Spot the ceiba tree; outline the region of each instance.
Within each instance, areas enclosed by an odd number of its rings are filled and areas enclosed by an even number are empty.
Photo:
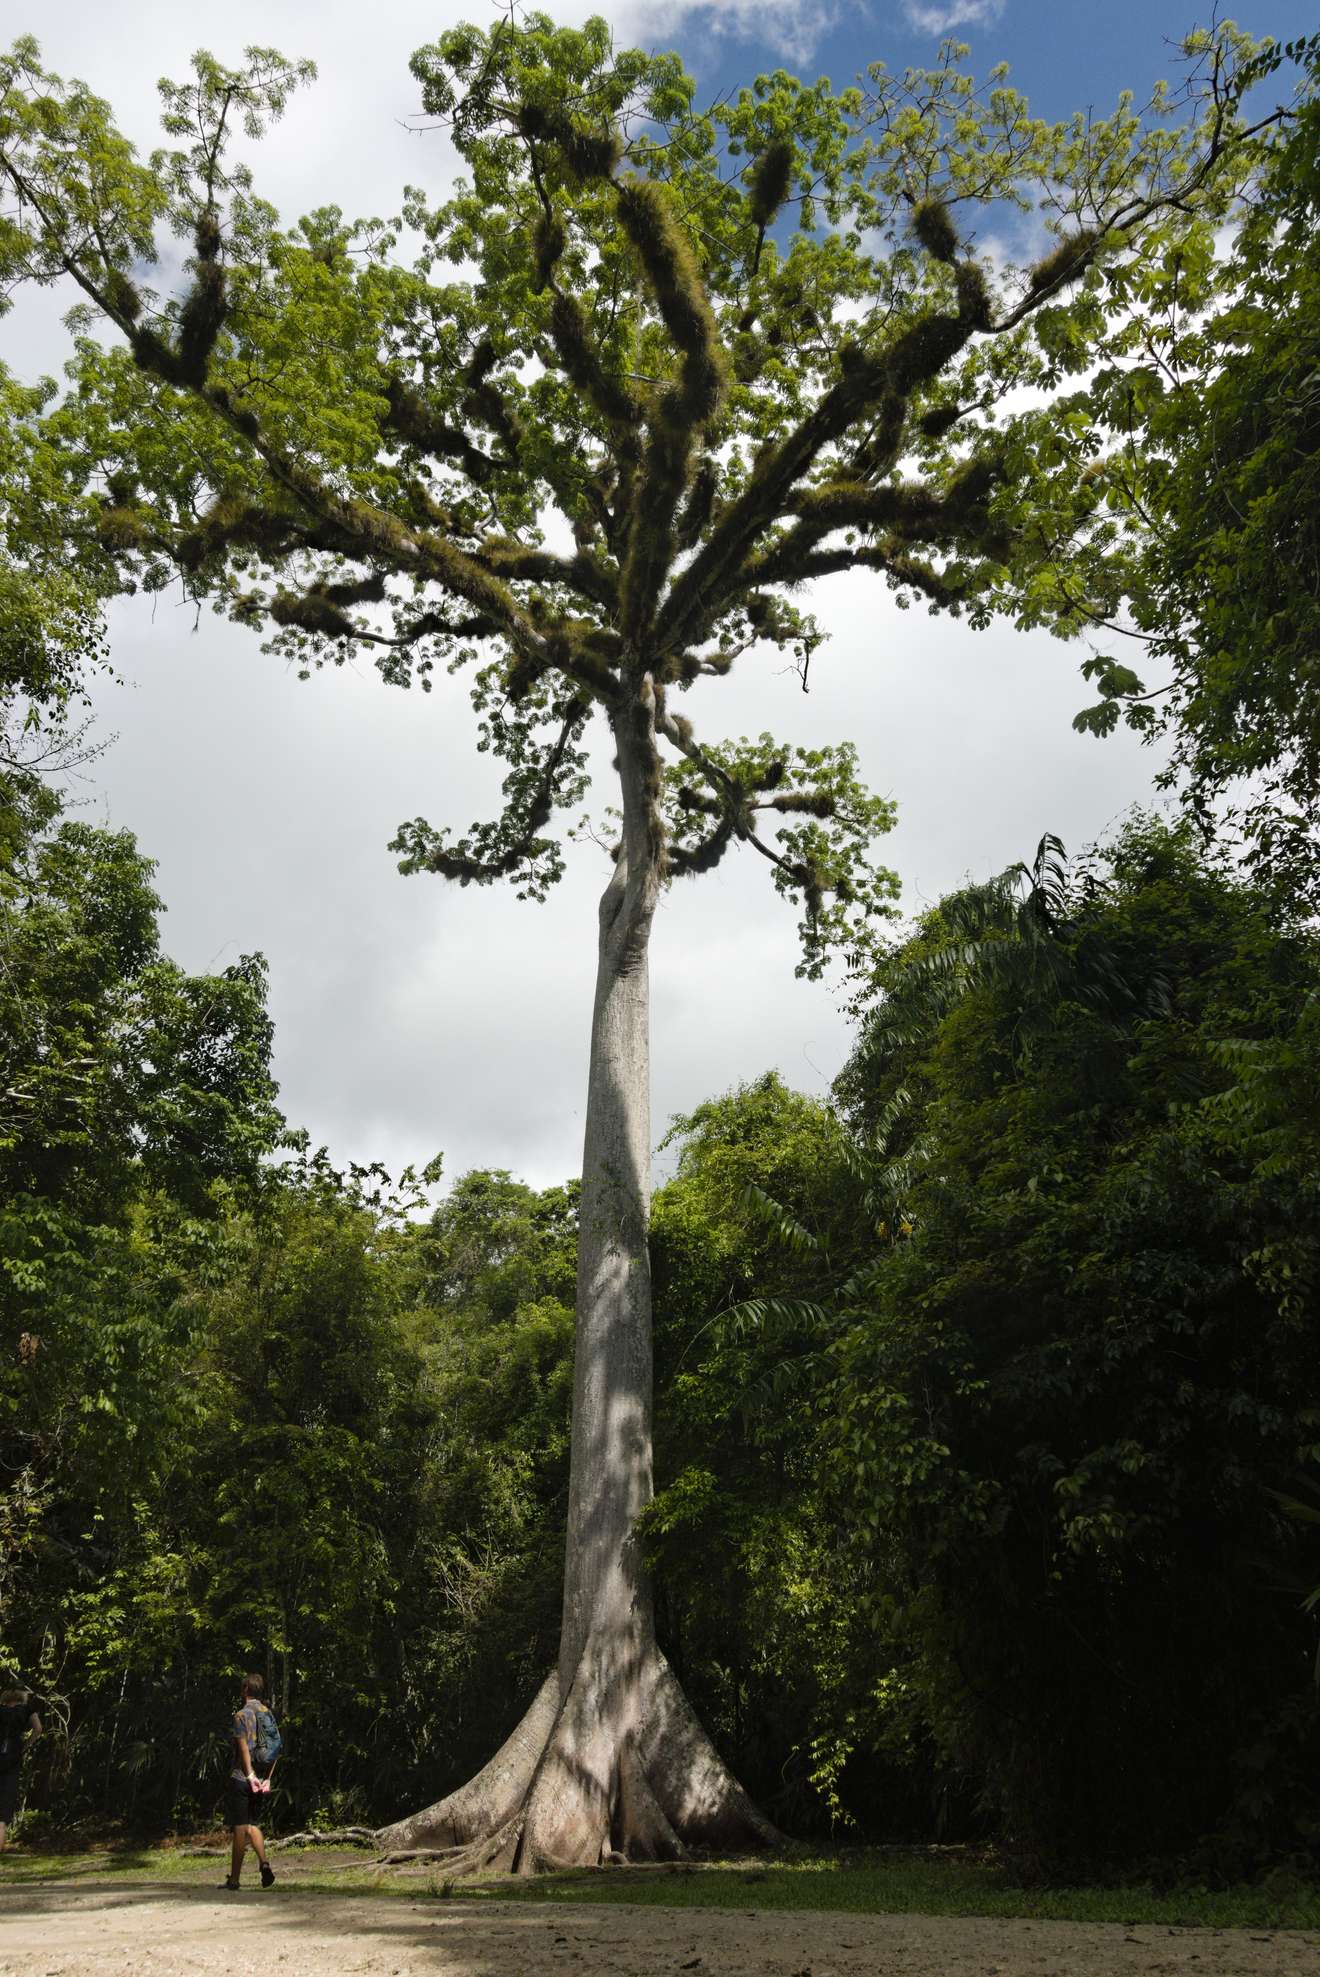
[[[95,95],[43,72],[33,43],[17,45],[0,79],[0,165],[13,195],[0,238],[4,278],[70,282],[81,294],[71,388],[44,421],[71,484],[65,535],[108,589],[181,583],[310,668],[369,651],[386,681],[427,686],[435,666],[470,667],[481,742],[506,763],[501,814],[458,837],[417,819],[398,832],[403,868],[542,897],[563,866],[551,819],[581,800],[591,722],[608,727],[618,785],[618,841],[600,907],[581,1209],[570,1500],[560,1659],[504,1747],[470,1784],[382,1833],[391,1849],[451,1848],[455,1865],[536,1866],[775,1839],[715,1753],[659,1649],[635,1523],[651,1494],[648,944],[661,888],[749,845],[801,911],[806,973],[875,936],[895,882],[870,856],[891,809],[861,789],[852,750],[710,740],[693,728],[691,698],[751,648],[788,651],[805,679],[821,635],[797,593],[810,580],[858,567],[880,572],[901,598],[980,620],[1007,598],[1049,616],[1048,561],[1020,510],[1004,398],[1027,385],[1048,392],[1088,358],[1072,312],[1102,310],[1106,273],[1221,215],[1246,135],[1231,85],[1243,46],[1229,30],[1198,47],[1176,127],[1168,91],[1143,118],[1126,101],[1109,121],[1039,122],[998,70],[978,92],[949,44],[935,67],[837,92],[778,72],[700,115],[678,58],[614,50],[602,20],[575,31],[514,12],[489,30],[457,27],[412,59],[426,114],[448,130],[467,173],[440,204],[409,188],[399,222],[347,221],[330,205],[283,229],[231,149],[240,128],[255,138],[310,70],[258,48],[234,71],[203,54],[187,84],[161,84],[169,148],[140,161]],[[996,269],[975,231],[1020,207],[1056,236],[1032,266]]]

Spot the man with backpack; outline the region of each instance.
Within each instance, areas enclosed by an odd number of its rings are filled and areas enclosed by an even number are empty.
[[[230,1890],[239,1889],[241,1868],[247,1846],[250,1842],[258,1860],[262,1887],[270,1888],[276,1877],[267,1860],[262,1825],[274,1765],[282,1750],[282,1739],[273,1714],[263,1701],[264,1683],[260,1674],[249,1674],[243,1678],[239,1707],[231,1721],[233,1757],[226,1797],[225,1824],[232,1829],[231,1870],[223,1885]]]

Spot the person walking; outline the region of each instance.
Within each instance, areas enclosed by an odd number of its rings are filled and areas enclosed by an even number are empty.
[[[239,1888],[241,1869],[247,1845],[251,1844],[257,1859],[263,1888],[271,1888],[276,1877],[268,1862],[262,1826],[269,1797],[271,1773],[282,1749],[282,1740],[273,1714],[264,1703],[264,1682],[259,1674],[249,1674],[243,1678],[239,1706],[231,1722],[232,1762],[226,1797],[225,1823],[232,1831],[231,1870],[222,1886],[234,1892]]]
[[[0,1693],[0,1853],[7,1848],[9,1827],[17,1810],[24,1748],[30,1736],[33,1741],[42,1733],[41,1718],[34,1706],[31,1692],[24,1687],[14,1687]]]

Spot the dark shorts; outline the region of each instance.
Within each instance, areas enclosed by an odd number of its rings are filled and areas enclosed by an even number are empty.
[[[21,1771],[17,1768],[0,1771],[0,1823],[9,1824],[15,1816],[20,1790]]]
[[[269,1793],[252,1792],[245,1783],[231,1779],[226,1786],[224,1824],[229,1829],[242,1825],[256,1825],[264,1828],[270,1804]]]

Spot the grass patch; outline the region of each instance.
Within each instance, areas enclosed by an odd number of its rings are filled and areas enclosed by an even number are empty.
[[[112,1844],[83,1846],[75,1850],[11,1847],[0,1859],[0,1886],[39,1885],[47,1881],[168,1880],[187,1880],[214,1864],[208,1859],[202,1861],[175,1848],[154,1847],[147,1843],[116,1842]]]
[[[749,1911],[810,1910],[1041,1919],[1196,1927],[1320,1928],[1320,1887],[1298,1885],[1290,1875],[1260,1885],[1214,1890],[1194,1886],[1160,1893],[1148,1885],[1028,1888],[1014,1884],[992,1864],[966,1856],[891,1849],[841,1855],[824,1853],[778,1863],[735,1861],[672,1868],[596,1869],[539,1877],[534,1881],[475,1881],[455,1883],[446,1889],[454,1898],[633,1903],[666,1906],[731,1908]],[[447,1885],[433,1881],[433,1893]]]
[[[955,1851],[884,1849],[823,1852],[770,1862],[742,1860],[663,1867],[586,1869],[523,1880],[505,1875],[450,1883],[440,1869],[373,1874],[364,1856],[309,1849],[274,1856],[290,1894],[392,1898],[604,1903],[759,1911],[808,1910],[1005,1918],[1217,1928],[1320,1929],[1320,1889],[1281,1871],[1261,1884],[1214,1890],[1195,1886],[1158,1892],[1148,1884],[1028,1888],[1013,1883],[994,1863]],[[0,1887],[51,1883],[175,1882],[191,1887],[220,1879],[227,1868],[225,1858],[125,1843],[70,1852],[15,1850],[0,1859]],[[252,1862],[245,1871],[256,1885]]]

